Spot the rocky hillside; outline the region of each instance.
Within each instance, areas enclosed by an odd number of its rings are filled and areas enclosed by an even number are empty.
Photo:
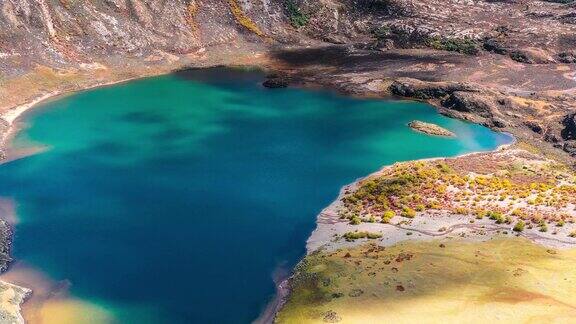
[[[0,5],[0,69],[9,76],[22,73],[38,64],[60,68],[71,66],[80,67],[95,63],[122,64],[121,59],[136,58],[150,62],[173,59],[177,56],[194,53],[205,47],[246,42],[259,43],[265,38],[279,36],[274,27],[282,25],[281,4],[265,1],[245,1],[157,0],[5,0]]]
[[[61,68],[72,65],[91,64],[96,61],[122,64],[117,59],[136,58],[151,62],[194,53],[207,47],[248,43],[270,45],[275,41],[282,43],[301,43],[306,37],[331,43],[351,43],[368,42],[374,49],[423,47],[473,54],[486,51],[508,56],[517,61],[527,63],[576,63],[576,5],[569,0],[541,1],[401,0],[151,0],[7,0],[0,4],[0,68],[5,76],[22,73],[38,64]]]

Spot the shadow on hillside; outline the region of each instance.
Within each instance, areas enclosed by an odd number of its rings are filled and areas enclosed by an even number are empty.
[[[391,77],[410,77],[433,81],[441,78],[448,70],[444,68],[445,64],[460,64],[467,58],[463,55],[451,53],[426,50],[397,50],[383,51],[359,49],[355,49],[349,46],[339,46],[335,45],[315,48],[283,49],[276,49],[271,52],[272,57],[293,68],[307,68],[320,67],[337,68],[343,73],[353,72],[358,73],[366,73],[373,72]],[[430,69],[433,65],[437,69]]]

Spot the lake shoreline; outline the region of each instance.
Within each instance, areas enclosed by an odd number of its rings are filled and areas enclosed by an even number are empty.
[[[32,102],[24,105],[18,106],[12,109],[11,108],[7,114],[0,114],[0,118],[1,118],[10,125],[9,132],[5,133],[2,139],[3,146],[7,145],[13,137],[19,130],[15,125],[19,118],[24,115],[40,103],[65,95],[94,88],[103,87],[128,81],[140,78],[131,78],[123,80],[102,83],[78,90],[55,92],[50,93],[39,97]],[[281,281],[277,286],[278,294],[267,309],[265,318],[274,318],[269,315],[276,312],[281,308],[289,294],[287,283],[288,278]],[[468,153],[461,156],[473,154],[481,154],[486,152],[479,153]],[[358,96],[363,97],[373,98],[373,96],[367,94],[366,96]],[[443,158],[434,158],[438,160]],[[331,90],[335,88],[327,88]],[[515,137],[512,138],[516,141]],[[500,147],[495,150],[501,149]],[[149,77],[148,75],[143,77]],[[508,146],[512,144],[507,144]],[[194,67],[189,68],[193,69]]]
[[[521,149],[516,142],[500,146],[497,150],[449,158],[427,159],[395,163],[343,187],[338,197],[318,215],[317,227],[307,241],[307,253],[297,271],[291,278],[291,287],[296,291],[290,293],[298,296],[286,303],[287,310],[279,314],[282,322],[314,322],[303,310],[314,311],[321,315],[348,319],[361,317],[358,313],[337,311],[333,308],[344,305],[328,298],[317,306],[308,306],[303,300],[303,283],[314,267],[310,265],[326,257],[338,255],[338,259],[366,268],[362,275],[375,276],[379,273],[373,265],[376,251],[385,252],[394,249],[402,249],[407,244],[423,244],[432,249],[468,243],[474,244],[479,251],[497,241],[503,246],[512,245],[518,237],[551,256],[576,252],[575,200],[563,188],[576,188],[573,171],[550,160]],[[550,190],[534,189],[545,195],[557,189],[568,199],[565,207],[561,207],[565,200],[559,205],[545,207],[541,201],[527,203],[508,198],[494,200],[489,194],[481,199],[472,200],[489,211],[499,210],[506,214],[506,221],[500,216],[495,217],[475,214],[469,210],[461,209],[461,198],[455,199],[455,206],[451,202],[417,212],[409,217],[397,214],[387,221],[371,221],[364,219],[358,224],[342,218],[346,209],[346,199],[375,179],[388,179],[407,170],[433,168],[439,167],[461,174],[488,174],[492,177],[505,176],[504,170],[515,163],[521,168],[510,176],[510,196],[517,188],[517,180],[530,175],[531,179],[541,179],[542,183],[554,179],[556,183]],[[399,264],[415,255],[400,253],[396,260],[383,262],[385,267],[393,263],[392,274],[386,278],[396,281],[396,273],[401,273],[403,268]],[[424,278],[421,269],[410,278],[399,285],[393,295],[415,287],[413,283],[417,278]],[[356,232],[374,234],[372,238],[345,239],[347,234]],[[328,263],[327,276],[340,277],[341,272],[338,267],[330,268]],[[382,298],[381,307],[386,304],[386,298],[374,295],[365,297],[375,304]],[[513,277],[520,276],[525,260],[519,262]],[[362,201],[361,213],[371,213],[369,205]],[[546,221],[538,220],[535,210],[541,210]],[[459,192],[455,187],[447,190],[456,196]],[[361,256],[353,256],[359,249],[365,250]],[[407,192],[422,194],[415,189],[409,188]],[[437,186],[442,186],[439,180],[431,180]],[[527,257],[518,250],[518,257]],[[482,192],[475,197],[485,196]],[[529,293],[539,294],[538,290]],[[438,199],[431,193],[432,199]],[[567,215],[560,218],[556,215]]]
[[[49,94],[44,95],[37,98],[31,103],[19,106],[9,110],[9,111],[2,116],[4,121],[10,124],[11,128],[5,137],[3,142],[9,144],[10,142],[20,129],[18,126],[18,120],[28,112],[35,108],[38,104],[73,93],[86,90],[100,87],[104,87],[132,80],[135,78],[130,78],[130,79],[107,82],[94,85],[78,91],[55,91]],[[287,282],[285,278],[277,284],[278,295],[274,298],[266,312],[268,315],[266,316],[267,320],[272,319],[275,313],[281,308],[289,293],[287,289]]]
[[[501,145],[494,150],[490,151],[468,153],[452,157],[443,157],[413,160],[402,162],[398,162],[392,165],[387,165],[365,177],[363,177],[349,184],[342,187],[338,196],[335,200],[318,214],[317,219],[317,227],[310,236],[307,242],[306,249],[306,256],[320,249],[324,249],[326,245],[330,245],[330,250],[357,245],[358,241],[351,244],[330,244],[335,233],[333,229],[323,225],[333,225],[339,223],[343,224],[344,227],[349,229],[348,222],[341,220],[338,215],[338,211],[342,206],[342,199],[350,192],[358,189],[361,183],[368,179],[380,176],[386,171],[398,164],[430,162],[450,160],[463,160],[470,158],[497,153],[508,154],[516,154],[515,151],[522,151],[515,147],[517,142],[513,136],[513,142]],[[431,238],[442,238],[451,234],[453,231],[448,231],[432,233],[431,231],[420,231],[418,226],[411,226],[407,227],[400,225],[391,225],[396,228],[389,233],[395,238],[385,245],[395,244],[404,240],[418,240],[422,236],[414,237],[406,237],[406,232],[413,231],[419,232]],[[564,249],[576,248],[576,241],[570,241],[533,234],[534,235],[519,235],[527,238],[535,243],[551,248]],[[433,223],[436,227],[440,228],[444,227],[449,228],[466,228],[464,227],[476,228],[476,225],[469,225],[469,218],[465,217],[452,217],[457,219],[457,223],[451,224],[449,217]],[[485,222],[481,224],[494,231],[508,231],[513,232],[510,225],[504,225],[491,227],[491,222]],[[360,230],[369,230],[377,227],[366,224],[370,226],[360,226]],[[344,234],[343,230],[337,230],[338,235]],[[368,240],[360,241],[361,242],[367,242]],[[476,238],[470,238],[472,241]]]

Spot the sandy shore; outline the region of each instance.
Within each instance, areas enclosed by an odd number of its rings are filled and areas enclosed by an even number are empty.
[[[287,269],[283,267],[279,267],[275,273],[273,274],[273,278],[276,285],[276,292],[274,297],[268,304],[264,310],[260,315],[253,323],[256,324],[264,324],[273,323],[276,315],[284,305],[286,302],[290,292],[289,286],[290,276],[292,272],[292,269]]]
[[[55,281],[36,269],[21,262],[17,262],[11,266],[8,271],[0,275],[0,279],[17,285],[6,284],[26,292],[25,299],[13,300],[21,304],[17,309],[19,315],[22,321],[16,323],[41,323],[46,324],[79,323],[109,323],[113,322],[112,315],[100,306],[72,297],[67,293],[71,283],[65,280],[61,281]],[[24,286],[29,288],[22,288],[19,286]],[[6,308],[0,307],[0,311]],[[3,281],[0,281],[1,288]]]
[[[3,323],[17,324],[26,323],[21,313],[21,305],[27,297],[31,294],[31,290],[12,284],[0,280],[0,322]]]

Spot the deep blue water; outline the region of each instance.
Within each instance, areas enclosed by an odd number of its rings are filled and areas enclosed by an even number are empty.
[[[256,318],[274,294],[273,271],[280,266],[291,268],[304,253],[305,242],[315,225],[315,215],[335,198],[341,186],[396,161],[442,156],[452,156],[473,151],[490,150],[508,141],[509,137],[479,126],[443,117],[431,107],[422,103],[353,99],[323,91],[311,91],[291,88],[271,90],[261,87],[261,72],[212,69],[191,71],[136,81],[79,93],[43,104],[24,119],[29,127],[20,133],[15,142],[15,146],[46,145],[47,151],[0,166],[0,195],[15,199],[20,222],[15,227],[14,258],[41,271],[56,281],[69,280],[71,296],[102,306],[120,323],[247,323]],[[415,119],[436,123],[458,134],[456,139],[433,137],[414,132],[405,124]]]

